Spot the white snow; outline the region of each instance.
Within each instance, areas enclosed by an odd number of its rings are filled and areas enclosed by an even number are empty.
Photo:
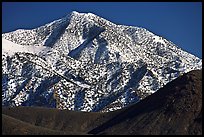
[[[154,35],[156,36],[151,37],[153,38],[155,42],[159,42],[163,44],[165,44],[164,40],[162,40],[162,38],[158,36]]]
[[[28,46],[20,45],[12,42],[3,38],[2,39],[2,53],[8,53],[9,56],[10,54],[10,56],[15,54],[17,52],[21,52],[34,53],[36,54],[43,50],[44,50],[49,47],[41,46],[38,47],[30,45]]]
[[[79,82],[80,81],[75,81],[76,84],[81,87],[86,88],[90,88],[91,86],[87,84]]]
[[[179,74],[187,72],[194,69],[202,69],[202,60],[184,51],[171,42],[143,28],[124,26],[126,25],[117,25],[111,22],[91,13],[84,13],[72,12],[71,16],[67,15],[66,17],[52,22],[33,30],[18,30],[10,33],[2,34],[2,52],[12,55],[16,52],[36,53],[41,56],[18,54],[22,58],[27,57],[31,64],[37,64],[31,73],[40,75],[40,77],[34,77],[34,81],[29,85],[29,89],[33,89],[34,93],[43,81],[56,75],[62,78],[59,82],[54,85],[50,85],[45,91],[55,91],[58,99],[60,99],[60,109],[65,109],[74,110],[75,93],[83,91],[85,93],[84,102],[81,111],[91,111],[96,103],[100,104],[100,99],[104,98],[108,98],[119,91],[123,91],[126,84],[129,83],[129,89],[135,89],[135,92],[140,91],[140,94],[151,94],[155,92],[164,85],[176,78]],[[21,85],[16,74],[18,71],[20,77],[24,63],[15,63],[20,61],[16,58],[9,60],[4,54],[2,64],[3,74],[11,74],[8,79],[8,95],[3,93],[2,97],[5,102],[11,98],[16,91],[16,86]],[[125,93],[118,98],[114,103],[118,103],[122,105],[110,108],[106,111],[112,111],[124,107],[128,103],[124,100],[132,100],[131,95]],[[141,78],[135,76],[134,72],[143,73],[144,69],[138,69],[146,64],[150,73],[145,73]],[[20,105],[23,101],[28,99],[21,92],[17,97],[22,98],[17,100],[16,104]],[[97,27],[105,28],[103,32],[95,34],[95,37],[91,37]],[[77,78],[81,78],[85,81],[77,80],[66,77],[65,72],[69,73]],[[46,40],[49,47],[43,46]],[[171,69],[177,71],[173,74]],[[139,81],[132,84],[132,81]]]

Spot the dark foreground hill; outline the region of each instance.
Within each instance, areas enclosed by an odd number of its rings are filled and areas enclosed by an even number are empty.
[[[61,110],[45,108],[25,107],[3,108],[2,113],[2,128],[3,134],[116,134],[126,134],[130,135],[134,134],[138,135],[142,134],[153,135],[162,134],[197,135],[202,135],[202,70],[195,70],[181,76],[169,83],[167,85],[138,103],[120,110],[105,113],[93,112],[85,112]]]

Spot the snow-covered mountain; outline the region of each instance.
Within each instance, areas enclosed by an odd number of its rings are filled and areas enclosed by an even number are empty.
[[[122,108],[130,104],[135,103],[157,91],[160,88],[180,75],[189,71],[202,68],[202,60],[195,56],[181,49],[171,42],[143,28],[130,26],[118,25],[91,13],[79,13],[75,11],[62,18],[40,27],[30,30],[21,29],[11,32],[2,34],[2,100],[2,106],[37,106],[56,107],[60,109],[64,109],[86,111],[110,111]]]

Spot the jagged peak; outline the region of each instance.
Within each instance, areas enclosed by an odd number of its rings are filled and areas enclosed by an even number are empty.
[[[31,56],[29,61],[32,61],[39,66],[43,66],[39,72],[34,67],[32,70],[33,75],[38,73],[42,74],[44,82],[47,82],[47,78],[51,81],[53,77],[50,77],[53,75],[61,76],[61,82],[57,84],[60,88],[64,86],[63,92],[68,91],[66,96],[71,96],[73,89],[77,91],[76,96],[83,96],[84,92],[87,95],[84,100],[88,101],[92,99],[90,102],[86,102],[81,110],[88,111],[102,109],[104,104],[103,100],[98,100],[102,97],[107,97],[112,99],[112,93],[119,93],[119,91],[134,93],[132,89],[137,89],[139,96],[144,97],[148,93],[153,93],[162,86],[177,77],[182,73],[198,68],[202,68],[202,61],[190,54],[179,49],[172,43],[150,32],[144,28],[140,28],[129,26],[115,24],[93,13],[81,13],[77,11],[72,11],[64,17],[30,31],[20,30],[2,35],[2,37],[13,42],[25,46],[21,47],[27,50],[22,49],[23,52],[28,51],[26,45],[34,47],[42,46],[49,47],[49,49],[39,53],[39,57],[34,60],[35,56]],[[21,70],[21,66],[4,58],[3,73],[4,75],[18,71],[20,75],[29,72],[28,75],[32,74],[28,67],[23,67]],[[71,105],[75,98],[66,98],[71,100],[69,101],[65,101],[60,89],[57,95],[61,95],[59,98],[62,102],[64,108],[74,109],[74,107],[78,108],[78,106]],[[124,105],[128,103],[127,98],[135,100],[138,100],[137,96],[127,96],[125,94],[120,96],[116,102],[124,102]],[[4,88],[5,94],[3,97],[6,102],[9,98],[8,93],[16,90],[13,86],[8,89]],[[66,76],[77,82],[74,86],[68,82],[66,83],[71,90],[67,90],[66,86],[62,85],[67,79]],[[21,85],[20,81],[16,78],[11,77],[9,82],[12,83],[15,81],[16,85]],[[90,83],[92,90],[87,90],[84,88],[86,83]],[[144,67],[142,63],[139,63],[139,60],[147,64],[148,68]],[[87,91],[96,91],[97,97],[93,97],[92,92]],[[41,84],[36,83],[39,88],[37,91],[41,89]],[[41,58],[45,58],[45,62],[43,64]],[[51,83],[53,86],[53,90],[55,90],[55,84]],[[19,105],[20,101],[16,100],[16,104]],[[54,77],[57,83],[59,79]],[[50,92],[49,87],[45,91]],[[26,60],[28,57],[23,54]],[[37,76],[36,80],[41,80]],[[111,106],[109,110],[113,110]],[[42,72],[46,70],[49,72]],[[118,109],[117,107],[113,109]]]

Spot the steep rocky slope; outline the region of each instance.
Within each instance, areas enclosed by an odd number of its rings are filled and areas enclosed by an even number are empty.
[[[2,111],[3,119],[2,129],[4,134],[9,134],[11,123],[17,120],[22,121],[31,125],[48,129],[67,134],[113,134],[118,135],[122,134],[131,135],[162,135],[202,135],[202,70],[195,70],[183,75],[179,77],[166,85],[155,93],[149,96],[137,103],[123,109],[110,112],[100,113],[102,112],[86,112],[63,110],[46,108],[26,107],[14,107],[12,108],[4,107]],[[20,124],[15,129],[17,130],[16,134],[31,134],[28,132],[24,132],[20,130],[21,128],[25,129],[28,128]],[[40,132],[40,130],[34,130],[33,134],[48,134],[51,132]],[[9,121],[5,119],[8,117],[14,118]]]
[[[171,42],[162,37],[158,36],[143,28],[130,26],[118,25],[91,13],[84,13],[72,12],[65,17],[31,30],[20,29],[9,33],[2,34],[3,45],[2,66],[2,106],[38,106],[72,110],[89,111],[111,111],[119,109],[131,104],[138,102],[154,92],[182,74],[193,70],[202,68],[202,60],[191,54],[186,52]]]

